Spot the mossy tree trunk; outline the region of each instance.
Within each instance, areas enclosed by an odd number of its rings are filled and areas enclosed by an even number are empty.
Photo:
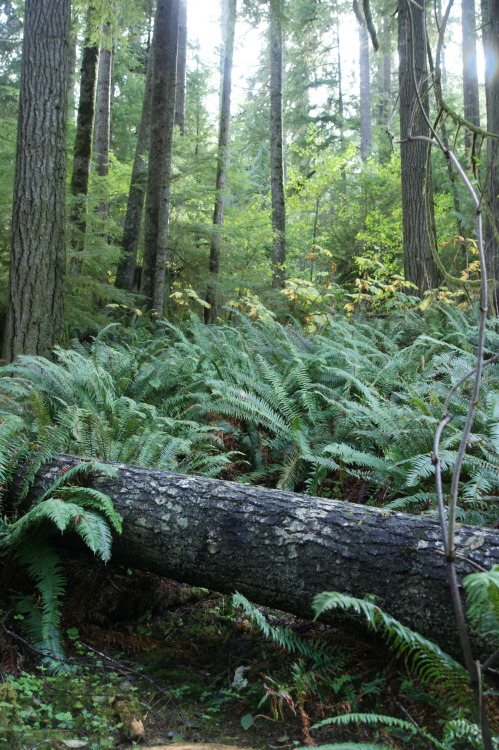
[[[66,141],[71,5],[70,0],[26,0],[25,9],[13,208],[8,308],[3,356],[10,362],[19,354],[48,355],[60,335],[63,318],[63,291],[66,258],[65,199],[66,164]]]

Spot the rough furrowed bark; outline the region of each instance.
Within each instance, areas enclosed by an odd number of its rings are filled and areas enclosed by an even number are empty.
[[[194,476],[179,475],[116,463],[117,477],[90,476],[84,481],[109,495],[123,518],[123,533],[114,540],[113,559],[184,582],[227,593],[238,591],[256,603],[281,609],[305,618],[313,617],[311,603],[314,595],[324,591],[336,591],[360,597],[374,593],[378,605],[384,610],[454,654],[459,654],[441,542],[438,522],[426,518],[325,499]],[[457,535],[460,554],[486,568],[499,563],[499,530],[460,526]],[[32,501],[57,476],[80,460],[72,456],[60,455],[39,472],[32,493]],[[457,566],[460,576],[475,571],[468,561],[459,560]],[[479,649],[487,649],[487,644],[477,643]]]

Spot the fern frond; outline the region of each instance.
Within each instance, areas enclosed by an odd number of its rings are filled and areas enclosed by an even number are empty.
[[[468,605],[468,614],[477,630],[491,640],[491,648],[499,648],[499,565],[495,565],[489,571],[470,574],[464,578],[463,583],[465,588]]]
[[[108,525],[104,518],[99,514],[89,510],[86,510],[81,514],[74,518],[74,526],[75,530],[89,548],[94,554],[105,562],[109,560],[111,555],[112,536]]]
[[[371,725],[402,729],[413,737],[417,735],[432,743],[434,747],[440,750],[448,750],[448,748],[432,735],[428,732],[416,726],[408,721],[399,719],[395,717],[387,715],[360,713],[351,713],[325,719],[312,726],[313,730],[328,725],[335,725],[344,726],[354,723],[356,724],[363,723]]]
[[[234,608],[241,607],[248,616],[253,625],[259,629],[265,637],[271,640],[290,653],[298,653],[312,660],[315,665],[321,665],[340,666],[341,659],[337,650],[329,646],[327,651],[323,644],[312,645],[307,641],[301,638],[288,627],[276,627],[269,624],[263,614],[241,594],[237,592],[231,597]]]
[[[468,673],[465,668],[433,643],[386,613],[371,601],[333,592],[325,592],[314,597],[313,606],[316,618],[329,609],[341,609],[345,611],[352,611],[365,617],[370,628],[384,637],[389,645],[397,654],[405,657],[410,668],[425,682],[438,685],[452,694],[459,700],[466,704],[471,702]]]

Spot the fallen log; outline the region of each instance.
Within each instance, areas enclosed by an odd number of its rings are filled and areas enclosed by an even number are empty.
[[[113,541],[113,559],[182,582],[226,593],[240,592],[253,602],[286,611],[305,618],[314,617],[311,603],[314,595],[324,591],[337,591],[359,597],[374,593],[379,607],[451,652],[459,653],[439,528],[437,520],[332,500],[193,476],[181,475],[116,463],[117,476],[88,475],[88,485],[107,493],[123,518],[123,533]],[[457,565],[460,576],[476,571],[469,560],[487,569],[499,562],[499,531],[461,525],[457,531],[457,550],[464,558]],[[54,478],[81,460],[73,456],[58,455],[38,473],[30,498],[33,502]],[[486,652],[488,645],[482,642],[477,645]]]

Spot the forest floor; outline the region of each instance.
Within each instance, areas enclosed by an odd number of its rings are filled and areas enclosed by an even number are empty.
[[[247,613],[233,607],[231,597],[196,589],[141,572],[76,559],[67,565],[68,584],[62,626],[70,637],[70,655],[84,665],[74,678],[37,676],[32,654],[24,650],[23,670],[33,676],[24,688],[15,683],[18,720],[24,716],[23,737],[11,733],[8,747],[62,750],[66,747],[84,747],[90,750],[141,748],[184,743],[213,743],[257,750],[289,750],[336,741],[377,742],[392,748],[420,747],[401,732],[352,726],[313,728],[314,723],[328,717],[355,712],[388,714],[412,721],[437,735],[446,713],[444,696],[428,693],[379,639],[359,629],[346,631],[298,619],[283,613],[259,608],[272,626],[286,626],[310,644],[335,656],[328,668],[317,666],[312,659],[288,652],[253,626]],[[7,643],[3,635],[3,653],[17,645],[14,640]],[[9,661],[4,658],[4,673],[8,672]]]

